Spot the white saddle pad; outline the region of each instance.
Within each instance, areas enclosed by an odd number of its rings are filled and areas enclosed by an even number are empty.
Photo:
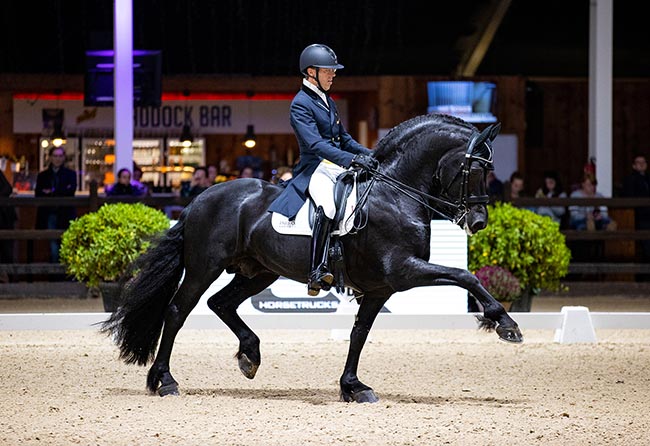
[[[272,215],[272,226],[276,232],[288,235],[303,235],[312,236],[312,230],[309,219],[309,210],[310,202],[308,199],[300,209],[295,219],[291,221],[283,215],[275,212]],[[357,186],[355,181],[351,192],[347,199],[345,213],[338,229],[333,232],[334,235],[342,236],[347,234],[352,230],[355,218],[351,216],[356,206],[357,198]]]

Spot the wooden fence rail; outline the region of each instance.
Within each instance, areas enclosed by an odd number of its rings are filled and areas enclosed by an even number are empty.
[[[53,276],[65,276],[65,268],[61,264],[35,261],[35,243],[60,239],[64,231],[60,230],[24,228],[25,224],[33,227],[33,222],[19,220],[20,226],[16,229],[0,229],[0,241],[23,242],[24,249],[14,257],[22,260],[11,263],[0,263],[0,274],[9,274],[13,283],[0,283],[0,297],[21,297],[25,296],[44,297],[73,294],[83,296],[87,289],[81,284],[58,280],[52,281]],[[119,202],[132,203],[138,202],[162,210],[169,206],[178,209],[184,207],[191,201],[191,197],[182,197],[171,194],[157,194],[145,197],[110,197],[100,196],[96,184],[91,184],[90,193],[71,197],[44,197],[22,196],[0,197],[0,206],[9,206],[17,209],[30,208],[34,209],[40,206],[67,206],[76,208],[78,216],[96,210],[105,203],[115,203]]]
[[[514,201],[515,206],[533,209],[539,206],[559,206],[568,208],[573,205],[584,206],[607,206],[610,217],[618,224],[616,230],[579,231],[566,228],[560,228],[570,248],[574,248],[578,246],[596,248],[591,250],[597,254],[588,259],[572,259],[569,268],[569,273],[575,275],[602,276],[607,279],[620,280],[634,280],[634,274],[650,274],[650,263],[641,262],[636,243],[646,240],[650,240],[650,230],[635,229],[635,208],[650,207],[650,198],[521,198]]]
[[[601,243],[619,247],[624,245],[627,251],[623,254],[610,255],[605,251],[602,257],[591,259],[587,262],[581,261],[572,261],[569,268],[570,274],[624,274],[628,275],[642,273],[650,274],[650,263],[637,262],[634,245],[637,241],[650,240],[650,230],[634,230],[634,209],[638,207],[650,207],[650,199],[632,198],[522,198],[512,202],[516,206],[530,208],[541,206],[607,206],[612,216],[618,223],[618,229],[614,231],[579,231],[567,229],[561,229],[568,243]],[[64,198],[39,198],[27,196],[0,197],[0,206],[12,206],[18,208],[34,208],[40,206],[72,206],[78,210],[78,215],[98,209],[102,204],[121,202],[132,203],[139,202],[162,210],[168,206],[185,207],[192,199],[188,197],[181,197],[170,194],[160,194],[147,197],[106,197],[98,195],[96,187],[92,187],[88,195]],[[0,297],[7,294],[27,295],[34,290],[38,293],[59,293],[55,282],[49,284],[37,283],[38,276],[64,275],[65,271],[63,265],[33,261],[34,256],[30,254],[27,262],[0,263],[0,273],[26,278],[26,282],[4,284],[0,284]],[[60,240],[63,230],[35,229],[0,229],[0,240],[26,241],[29,249],[33,249],[34,241]]]

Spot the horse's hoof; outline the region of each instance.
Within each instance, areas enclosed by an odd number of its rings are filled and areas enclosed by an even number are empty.
[[[501,340],[513,343],[523,343],[523,336],[521,332],[518,327],[506,327],[498,326],[496,329],[497,334]]]
[[[158,393],[160,397],[171,396],[179,396],[178,385],[175,383],[171,384],[170,384],[163,386],[162,386],[158,389]]]
[[[340,397],[342,401],[346,402],[350,402],[354,401],[358,403],[375,403],[379,401],[379,399],[372,389],[368,389],[357,392],[348,393],[341,391]]]
[[[255,376],[259,366],[259,364],[255,364],[248,358],[246,354],[242,353],[238,359],[238,363],[240,370],[244,376],[252,380]]]

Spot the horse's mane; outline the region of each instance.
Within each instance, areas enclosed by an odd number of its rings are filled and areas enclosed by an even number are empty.
[[[391,129],[378,143],[377,147],[374,151],[375,157],[380,160],[384,160],[392,157],[407,150],[409,146],[407,142],[412,139],[414,135],[431,134],[441,134],[447,137],[451,140],[459,140],[464,137],[466,138],[473,132],[477,130],[474,126],[458,118],[444,114],[427,114],[415,117],[405,121]]]

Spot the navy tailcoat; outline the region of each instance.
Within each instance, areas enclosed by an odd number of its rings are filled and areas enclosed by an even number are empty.
[[[344,128],[334,101],[327,95],[328,107],[316,93],[307,87],[303,86],[293,99],[290,108],[290,122],[297,138],[300,151],[300,158],[293,170],[293,178],[287,182],[284,191],[269,207],[269,212],[277,212],[284,215],[290,219],[294,218],[306,200],[309,183],[313,173],[323,159],[327,160],[348,169],[355,154],[365,154],[369,156],[372,152],[353,139]]]

